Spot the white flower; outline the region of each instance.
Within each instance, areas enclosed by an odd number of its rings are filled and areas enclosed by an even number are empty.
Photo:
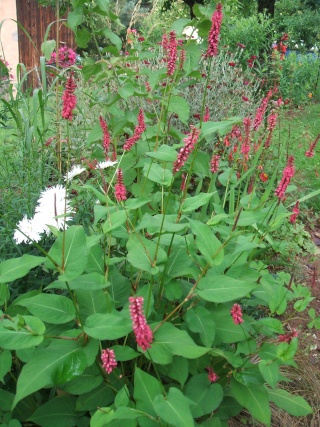
[[[18,222],[17,227],[14,233],[14,239],[18,245],[23,242],[32,244],[32,240],[38,242],[41,238],[41,234],[44,230],[38,222],[34,219],[28,219],[25,215],[22,220]]]
[[[199,37],[198,31],[199,30],[192,26],[186,26],[182,32],[182,35],[186,36],[186,39],[190,39],[190,38],[197,41],[197,43],[201,43],[202,42],[202,38]]]
[[[42,225],[44,229],[49,235],[50,231],[47,226],[53,226],[59,229],[67,228],[66,222],[71,220],[72,218],[71,214],[73,213],[70,203],[66,196],[66,189],[61,185],[56,185],[43,191],[40,196],[36,210],[35,218],[36,218],[38,223]]]
[[[113,166],[118,163],[117,162],[117,161],[106,160],[106,161],[98,163],[96,168],[105,169],[109,167]]]
[[[64,180],[67,181],[72,180],[75,176],[79,175],[87,169],[85,168],[80,165],[73,165],[73,166],[69,172],[64,176]]]

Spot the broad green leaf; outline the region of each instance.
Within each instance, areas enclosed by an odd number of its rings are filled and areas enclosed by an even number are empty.
[[[80,28],[82,29],[78,29],[76,33],[76,40],[75,40],[78,47],[83,48],[87,48],[88,44],[92,37],[92,33],[87,30],[86,28]]]
[[[96,388],[87,393],[80,395],[77,400],[76,405],[76,411],[92,411],[96,410],[104,405],[110,405],[114,400],[114,393],[111,388],[109,384],[103,383]]]
[[[305,416],[309,414],[313,413],[313,411],[309,404],[305,400],[305,399],[300,396],[293,395],[285,390],[279,389],[274,390],[268,390],[270,400],[276,404],[279,408],[283,409],[291,415],[296,416]]]
[[[88,317],[85,323],[84,330],[88,335],[99,340],[114,340],[123,337],[128,334],[132,331],[132,323],[130,318],[125,316],[119,312],[113,312],[115,313],[101,314],[94,314]]]
[[[194,406],[191,406],[191,413],[194,418],[198,418],[210,413],[217,409],[221,402],[223,397],[223,390],[220,384],[211,384],[208,378],[208,374],[203,373],[202,374],[194,375],[188,382],[185,389],[185,394],[194,404]]]
[[[154,417],[156,417],[156,413],[153,406],[153,402],[156,396],[162,393],[162,389],[161,385],[157,379],[149,374],[148,374],[139,368],[136,366],[134,376],[134,389],[133,396],[135,400],[137,405],[137,409],[145,412]]]
[[[87,393],[96,388],[103,382],[103,378],[99,369],[96,364],[95,364],[83,370],[83,373],[75,377],[69,381],[64,384],[60,384],[58,387],[67,393],[75,395],[79,395]]]
[[[273,388],[275,388],[279,380],[279,365],[275,362],[271,362],[264,360],[260,360],[258,365],[259,367],[260,372],[262,375],[267,384],[268,384]]]
[[[220,275],[212,273],[211,274],[209,269],[209,273],[199,281],[199,284],[196,293],[207,301],[219,303],[223,303],[231,301],[237,300],[244,297],[257,287],[257,283],[252,283],[242,280],[237,280],[232,277],[224,275]]]
[[[212,319],[214,320],[216,327],[215,345],[218,345],[222,343],[235,343],[240,342],[249,338],[250,336],[246,330],[246,322],[240,325],[234,324],[231,314],[229,309],[223,307],[220,311],[219,309],[212,310]]]
[[[74,10],[68,13],[68,17],[67,19],[68,25],[75,33],[76,31],[76,27],[82,23],[84,19],[84,16],[83,9],[81,6],[74,9]]]
[[[224,256],[224,252],[222,244],[216,237],[209,226],[198,221],[193,220],[189,219],[190,225],[192,231],[196,236],[196,245],[199,250],[204,257],[207,262],[212,266],[221,264],[223,260]]]
[[[75,290],[77,302],[79,307],[80,317],[83,322],[91,315],[98,313],[107,313],[109,310],[108,295],[102,290],[85,291],[81,290]]]
[[[160,373],[164,372],[164,375],[169,377],[179,382],[181,385],[183,387],[188,378],[189,374],[189,363],[188,359],[185,358],[180,356],[174,356],[171,364],[169,365],[161,365],[160,368]]]
[[[42,427],[56,427],[57,425],[60,427],[68,427],[77,426],[79,414],[77,414],[75,409],[76,401],[76,397],[72,396],[60,396],[54,398],[37,408],[30,419],[34,423]]]
[[[166,161],[173,162],[176,160],[177,156],[176,150],[171,146],[165,145],[161,145],[158,149],[157,151],[147,152],[146,151],[146,155],[152,158],[154,158],[161,161]]]
[[[160,394],[156,396],[153,402],[153,406],[155,411],[160,418],[171,425],[177,427],[194,427],[194,421],[190,409],[190,401],[185,397],[181,391],[175,388],[171,387],[167,395]]]
[[[177,114],[182,123],[187,124],[190,114],[190,109],[189,104],[186,100],[185,98],[178,96],[171,96],[170,99],[168,108],[168,112]]]
[[[122,47],[122,41],[120,37],[109,29],[110,28],[105,28],[101,31],[103,31],[104,36],[110,40],[112,44],[116,47],[118,51],[120,51]]]
[[[115,345],[110,348],[115,352],[116,360],[119,361],[126,361],[131,360],[141,355],[137,352],[135,350],[128,346],[125,346]]]
[[[171,215],[167,215],[161,214],[151,215],[146,213],[141,220],[140,224],[136,228],[136,230],[147,229],[148,233],[153,235],[153,234],[162,232],[176,233],[185,230],[188,225],[187,223],[176,223],[177,216],[175,214]]]
[[[172,356],[175,355],[184,357],[188,359],[195,359],[205,354],[210,350],[209,348],[197,346],[187,332],[179,329],[170,323],[164,323],[154,334],[154,340],[146,355],[147,359],[149,352],[153,362],[161,364],[167,364],[172,362]]]
[[[11,350],[15,350],[27,348],[39,345],[44,339],[45,326],[41,320],[37,318],[29,316],[20,316],[16,322],[6,319],[0,321],[0,348]]]
[[[188,18],[180,18],[174,21],[174,22],[171,26],[170,31],[175,31],[175,33],[179,36],[181,35],[184,28],[190,23],[190,19]]]
[[[52,376],[59,367],[68,361],[73,354],[81,353],[84,351],[80,340],[71,341],[63,340],[54,340],[47,348],[38,348],[29,362],[25,365],[23,367],[17,383],[17,391],[13,406],[14,406],[22,399],[27,396],[44,387],[53,386],[54,382]],[[79,376],[82,372],[78,372]]]
[[[134,210],[139,208],[145,205],[151,201],[151,198],[147,197],[142,197],[135,199],[133,198],[126,200],[125,205],[128,210]]]
[[[231,381],[231,390],[233,397],[251,413],[254,418],[270,427],[271,419],[271,412],[269,402],[268,391],[263,385],[259,386],[252,386],[248,387],[239,382],[232,378]]]
[[[185,247],[176,247],[171,253],[169,257],[168,261],[166,265],[166,274],[170,277],[174,278],[181,277],[191,277],[197,279],[199,272],[198,268],[195,267],[193,260],[189,257]],[[164,290],[167,291],[167,289]]]
[[[21,257],[7,260],[1,263],[0,264],[0,283],[4,283],[11,282],[24,276],[29,273],[30,270],[40,265],[45,261],[45,257],[39,257],[25,254]]]
[[[89,133],[86,141],[87,145],[89,145],[93,143],[94,142],[101,140],[103,136],[103,132],[101,127],[99,123],[95,124],[92,129]],[[92,68],[92,65],[91,66]]]
[[[127,218],[127,214],[125,210],[120,210],[110,214],[103,225],[103,231],[105,234],[119,227],[126,222]]]
[[[1,354],[0,352],[0,381],[3,381],[4,376],[10,371],[12,364],[12,355],[10,351],[8,350],[3,350]],[[1,343],[0,346],[1,348]]]
[[[59,276],[59,280],[68,281],[74,279],[82,274],[86,266],[88,255],[88,250],[86,244],[86,236],[83,227],[74,225],[70,227],[63,233],[61,233],[50,249],[49,254],[64,273]],[[55,268],[51,261],[47,260],[45,264],[47,268]]]
[[[159,247],[157,252],[157,245],[153,242],[145,238],[141,235],[136,234],[132,234],[129,238],[127,243],[127,247],[128,253],[127,258],[130,264],[140,270],[145,271],[153,275],[158,273],[159,269],[163,263],[167,260],[167,256],[165,251],[160,247]]]
[[[186,198],[182,205],[182,212],[185,213],[190,212],[194,212],[195,210],[209,202],[212,197],[214,193],[200,193],[199,195],[191,197]]]
[[[84,370],[87,366],[87,358],[84,352],[76,352],[78,353],[73,353],[61,363],[57,366],[56,366],[51,375],[52,380],[55,385],[63,384],[68,382],[80,375]]]
[[[56,41],[54,40],[47,40],[41,44],[41,50],[47,61],[49,61],[51,57],[51,55],[55,49],[56,45]]]
[[[9,300],[10,296],[10,293],[8,285],[4,283],[0,283],[0,307],[4,305],[6,305]]]
[[[97,273],[91,273],[87,274],[84,274],[75,279],[70,281],[66,283],[65,281],[58,280],[49,285],[44,289],[68,289],[67,284],[69,285],[69,289],[74,290],[89,290],[87,291],[94,290],[103,289],[109,286],[109,283],[106,283],[106,279],[104,275]],[[53,322],[48,322],[51,323]]]
[[[64,296],[52,294],[40,294],[33,297],[20,301],[19,305],[26,307],[30,313],[47,323],[58,324],[62,324],[67,323],[75,318],[75,313],[76,313],[74,305],[70,299]]]
[[[86,273],[99,273],[104,275],[105,271],[104,262],[104,254],[101,246],[99,245],[95,245],[89,248],[88,258],[88,261],[85,270]]]
[[[0,405],[1,411],[10,411],[14,398],[14,394],[2,389],[0,389]]]
[[[229,396],[225,396],[217,411],[215,413],[216,416],[222,419],[228,419],[235,416],[239,414],[243,408],[243,406],[238,403],[234,398]]]
[[[186,319],[188,326],[191,331],[195,333],[199,333],[202,343],[207,347],[211,347],[213,343],[215,335],[215,323],[212,318],[210,311],[203,307],[199,306],[193,309],[189,309],[186,314]]]
[[[224,135],[230,130],[233,125],[241,122],[241,119],[238,117],[237,117],[219,122],[214,122],[210,121],[202,123],[202,137],[204,137],[209,140],[211,139],[214,134],[218,132],[220,135]]]
[[[148,178],[151,181],[155,182],[160,185],[163,186],[170,186],[172,182],[173,176],[172,171],[169,169],[162,168],[161,166],[155,163],[153,163],[150,168],[150,165],[146,163],[143,169],[144,176]]]
[[[266,217],[266,213],[262,211],[241,211],[240,215],[237,219],[237,226],[248,226],[252,225],[256,223],[260,223],[264,221]],[[232,224],[235,222],[235,218],[230,218],[229,223]]]
[[[97,3],[100,9],[105,12],[108,13],[109,11],[109,0],[97,0]]]
[[[279,286],[273,289],[273,293],[270,298],[269,305],[269,306],[271,313],[275,313],[279,315],[283,314],[285,311],[287,307],[287,303],[288,291],[286,287],[282,286]]]

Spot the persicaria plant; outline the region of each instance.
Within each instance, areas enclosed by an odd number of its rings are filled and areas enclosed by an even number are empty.
[[[301,296],[288,273],[271,274],[267,260],[271,254],[284,250],[274,233],[283,223],[292,223],[292,209],[289,205],[290,183],[295,171],[294,158],[274,150],[272,138],[280,106],[277,102],[277,90],[273,87],[255,103],[260,107],[242,116],[229,116],[220,121],[211,121],[213,105],[207,96],[212,63],[219,55],[219,33],[224,18],[220,2],[210,19],[204,7],[199,12],[198,31],[203,40],[178,41],[186,23],[179,22],[158,46],[166,60],[155,62],[157,51],[145,41],[131,41],[127,55],[122,55],[117,37],[109,37],[113,44],[105,60],[85,64],[82,70],[62,71],[66,76],[66,86],[60,105],[69,153],[63,159],[65,185],[42,191],[36,210],[41,226],[26,217],[18,224],[14,236],[18,244],[34,245],[33,252],[0,263],[0,377],[2,381],[0,418],[16,425],[116,427],[197,426],[227,427],[229,419],[245,409],[258,421],[271,426],[271,402],[292,414],[302,416],[313,412],[305,400],[284,390],[283,365],[293,365],[298,345],[298,331],[289,331],[277,316],[284,314],[289,301],[298,300],[297,310],[305,309],[307,295]],[[99,88],[89,98],[100,110],[86,134],[86,145],[81,159],[75,159],[72,135],[76,133],[77,104],[86,91],[76,91],[80,83],[89,86],[96,84]],[[13,285],[36,268],[42,285],[17,297]],[[80,202],[89,193],[94,199],[87,211],[92,213],[91,226],[85,228],[76,215]],[[196,117],[192,116],[187,93],[203,97]],[[42,244],[50,232],[55,236],[49,249]],[[298,215],[299,200],[293,199],[294,214]],[[81,14],[83,2],[77,2],[77,16]],[[203,36],[208,24],[212,26],[207,39]],[[235,93],[241,103],[244,92]],[[109,97],[101,97],[106,89]]]

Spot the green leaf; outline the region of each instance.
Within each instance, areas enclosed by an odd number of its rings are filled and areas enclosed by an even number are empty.
[[[0,321],[0,345],[3,349],[14,350],[22,349],[31,347],[39,345],[44,340],[45,326],[41,320],[34,317],[28,316],[19,316],[15,322],[7,319]]]
[[[115,352],[115,356],[117,361],[126,361],[131,360],[141,355],[130,347],[129,346],[125,346],[115,345],[110,348]]]
[[[103,225],[103,232],[106,234],[115,229],[119,227],[126,222],[127,218],[127,214],[125,210],[120,210],[110,214],[107,219]]]
[[[200,193],[199,195],[187,198],[183,203],[182,206],[182,212],[185,213],[190,212],[194,212],[195,210],[209,202],[214,193]]]
[[[200,279],[199,284],[196,293],[207,301],[219,303],[223,303],[231,301],[237,300],[244,297],[257,287],[257,283],[252,283],[242,280],[238,280],[226,275],[215,274],[209,270],[206,276]]]
[[[59,427],[68,427],[77,426],[79,416],[76,412],[75,408],[76,404],[76,397],[72,396],[61,396],[50,400],[44,404],[37,408],[30,419],[34,423],[42,427],[55,427],[59,424]]]
[[[154,334],[154,340],[152,343],[151,347],[146,354],[147,359],[149,352],[153,362],[161,364],[167,364],[172,362],[172,356],[175,355],[184,357],[188,359],[195,359],[205,354],[210,350],[209,348],[197,346],[187,332],[179,329],[170,323],[164,323]]]
[[[84,18],[83,8],[81,6],[74,9],[74,10],[68,13],[68,17],[67,19],[68,25],[75,33],[76,31],[76,27],[82,23]]]
[[[92,315],[88,317],[85,323],[84,330],[88,335],[99,340],[113,340],[118,339],[127,335],[132,331],[132,323],[130,317],[125,317],[122,313],[118,312],[103,314],[98,313]]]
[[[158,416],[167,423],[173,426],[178,427],[194,427],[194,421],[189,407],[190,403],[188,399],[183,395],[181,391],[175,388],[171,387],[168,394],[164,397],[161,393],[154,399],[153,404],[154,409]]]
[[[75,395],[79,395],[87,393],[96,388],[103,382],[103,378],[99,369],[96,364],[95,364],[83,370],[83,373],[75,377],[69,381],[64,384],[60,384],[58,387],[67,393]]]
[[[305,416],[309,414],[313,413],[313,411],[309,404],[305,400],[305,399],[300,396],[296,396],[291,394],[285,390],[279,389],[274,390],[268,390],[270,400],[274,402],[279,408],[283,409],[291,415],[296,416]]]
[[[129,238],[127,245],[128,254],[127,255],[128,262],[133,266],[140,270],[145,271],[153,275],[158,273],[159,269],[164,262],[166,262],[167,258],[166,252],[160,247],[159,247],[157,252],[157,245],[153,242],[147,239],[140,235],[136,234],[132,234]]]
[[[50,249],[49,254],[64,273],[59,276],[59,279],[63,281],[68,281],[74,279],[82,274],[86,266],[88,255],[88,250],[86,244],[86,236],[83,227],[74,225],[70,227],[63,233],[61,233]],[[51,261],[47,260],[45,264],[47,268],[55,268]]]
[[[75,279],[68,282],[69,288],[72,290],[94,290],[103,289],[109,286],[108,281],[106,284],[106,279],[104,275],[97,273],[91,273],[87,274],[84,274]],[[68,289],[66,282],[57,280],[51,284],[44,289]],[[52,322],[47,321],[51,324]]]
[[[68,360],[72,362],[72,358],[70,358],[73,354],[80,353],[84,351],[80,340],[71,341],[63,340],[54,340],[47,348],[38,348],[33,355],[29,362],[25,365],[23,367],[17,383],[17,391],[13,406],[16,406],[17,403],[25,397],[44,387],[49,387],[55,385],[52,376],[60,366],[67,362]],[[82,372],[78,372],[79,376]]]
[[[165,145],[161,145],[158,149],[157,151],[150,152],[146,152],[146,155],[152,158],[162,161],[174,162],[176,160],[177,156],[176,150],[171,146]]]
[[[71,300],[66,297],[60,295],[50,294],[40,294],[33,297],[22,300],[17,304],[27,308],[29,312],[43,321],[48,323],[57,324],[62,324],[67,323],[75,318],[75,313],[76,313],[74,305]]]
[[[279,380],[279,365],[275,362],[271,363],[268,361],[264,360],[260,360],[259,363],[259,370],[267,384],[268,384],[273,388],[275,388]]]
[[[214,122],[210,121],[202,123],[202,137],[204,137],[208,140],[210,141],[211,140],[213,135],[218,132],[221,135],[225,135],[230,129],[233,125],[241,122],[241,118],[240,120],[239,117],[236,117],[231,119],[219,122]]]
[[[2,389],[0,389],[0,405],[1,411],[6,411],[10,411],[13,401],[14,397],[14,394]],[[0,413],[1,415],[1,412]]]
[[[104,12],[108,13],[109,11],[109,0],[97,0],[97,3],[100,9]]]
[[[3,381],[5,375],[10,371],[12,364],[12,356],[11,352],[7,350],[3,350],[1,354],[0,355],[0,381]],[[1,344],[0,346],[1,348]]]
[[[101,127],[99,123],[98,123],[94,125],[92,129],[89,133],[87,137],[86,144],[89,145],[94,142],[101,140],[103,136],[103,132]],[[104,208],[105,207],[100,206],[100,208]]]
[[[268,392],[264,386],[254,386],[248,387],[244,385],[232,378],[231,381],[231,389],[233,397],[251,413],[254,418],[270,427],[271,419],[271,412],[269,402]]]
[[[122,47],[122,41],[120,37],[109,29],[110,28],[104,28],[102,31],[105,37],[109,39],[113,45],[117,48],[118,51],[121,51]]]
[[[96,410],[104,405],[108,405],[114,401],[114,393],[111,388],[109,384],[103,383],[96,388],[87,393],[80,395],[76,403],[76,411],[92,411]]]
[[[222,244],[215,236],[212,231],[210,227],[205,224],[200,223],[202,222],[191,220],[189,217],[189,220],[192,232],[196,235],[196,245],[199,250],[206,260],[211,266],[215,265],[219,265],[223,260],[224,256],[224,252]]]
[[[179,36],[181,35],[184,28],[190,23],[190,19],[188,18],[180,18],[176,20],[175,20],[173,24],[171,26],[170,31],[175,31],[175,33]]]
[[[185,389],[185,395],[195,404],[191,408],[192,415],[194,418],[198,418],[210,413],[217,409],[221,402],[223,397],[223,390],[220,384],[211,384],[208,378],[208,374],[202,373],[192,377],[188,382]]]
[[[0,264],[0,283],[4,283],[11,282],[24,276],[29,273],[30,270],[40,265],[45,261],[45,257],[39,257],[25,254],[21,257],[10,259],[5,261]]]
[[[141,369],[136,366],[134,376],[134,389],[133,396],[135,400],[137,405],[137,409],[145,412],[154,417],[156,417],[156,413],[153,407],[153,401],[158,394],[162,393],[162,389],[161,385],[157,379],[141,370]]]
[[[173,379],[179,382],[181,385],[183,387],[188,378],[189,374],[189,363],[188,359],[185,358],[180,356],[174,356],[171,364],[165,366],[161,365],[160,368],[160,373],[162,373],[162,369],[164,371],[164,375],[168,376]]]
[[[47,40],[41,44],[41,50],[44,55],[46,60],[49,61],[51,57],[51,55],[55,49],[56,45],[56,41],[54,40]]]
[[[189,103],[183,98],[179,96],[171,96],[169,103],[168,110],[169,113],[173,113],[177,114],[182,123],[187,124],[190,114],[190,110]]]
[[[199,306],[193,309],[189,309],[186,314],[186,319],[188,326],[191,331],[195,333],[199,333],[202,343],[207,347],[211,347],[214,341],[215,335],[215,323],[212,318],[210,311],[209,311],[203,307]]]
[[[78,29],[76,33],[76,40],[75,40],[78,47],[83,48],[87,48],[88,44],[92,37],[92,33],[87,30],[86,28],[80,28],[82,29]]]
[[[145,177],[146,177],[150,180],[157,183],[162,186],[170,186],[172,182],[173,178],[173,175],[171,170],[163,168],[159,165],[155,163],[154,162],[151,166],[147,163],[146,163],[143,168],[143,172]]]

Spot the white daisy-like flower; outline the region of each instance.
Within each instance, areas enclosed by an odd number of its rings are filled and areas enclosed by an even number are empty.
[[[73,166],[69,172],[64,176],[64,180],[67,181],[68,181],[72,180],[75,176],[79,175],[87,169],[85,168],[80,165],[73,165]]]
[[[117,161],[105,160],[107,161],[100,162],[97,164],[97,168],[104,169],[108,168],[109,167],[113,166],[118,163]]]
[[[19,221],[13,237],[17,244],[23,243],[23,242],[31,244],[33,240],[37,242],[41,240],[41,234],[44,230],[41,224],[33,218],[29,220],[25,215],[22,220]]]
[[[52,187],[48,188],[41,193],[38,201],[38,205],[35,212],[36,212],[35,217],[39,223],[44,225],[44,229],[49,235],[50,232],[47,226],[53,226],[59,229],[67,228],[66,222],[71,220],[72,218],[71,214],[73,213],[70,203],[66,196],[66,189],[61,185],[57,185]]]

